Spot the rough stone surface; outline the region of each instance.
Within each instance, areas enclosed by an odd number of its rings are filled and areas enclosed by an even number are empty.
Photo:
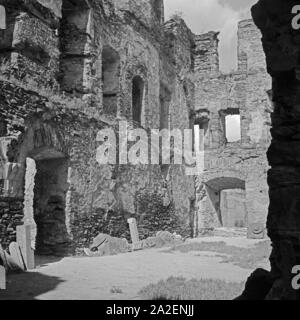
[[[68,1],[0,0],[6,11],[7,28],[1,31],[0,49],[1,71],[0,80],[1,192],[0,212],[1,226],[0,238],[4,248],[15,239],[15,226],[24,223],[36,224],[32,231],[32,241],[38,253],[62,255],[82,251],[98,233],[105,233],[111,236],[130,239],[127,218],[137,218],[141,239],[154,236],[157,230],[167,230],[191,237],[193,230],[195,192],[194,178],[186,176],[184,165],[171,165],[166,168],[159,165],[100,165],[95,161],[99,143],[95,142],[98,131],[105,128],[113,128],[117,134],[119,120],[127,120],[131,126],[142,126],[147,129],[159,129],[166,117],[170,128],[187,129],[190,125],[190,111],[193,107],[191,95],[187,94],[186,87],[191,93],[192,85],[187,85],[187,76],[194,65],[190,49],[194,46],[192,34],[183,21],[176,19],[163,24],[163,1],[77,1],[74,7]],[[143,85],[143,100],[134,97],[134,80],[138,78]],[[139,123],[134,122],[136,113],[134,101],[142,101]],[[28,164],[28,157],[35,162],[35,167]]]
[[[7,27],[1,31],[0,46],[1,73],[0,78],[0,238],[4,247],[15,240],[17,224],[32,223],[32,242],[38,253],[61,255],[81,253],[99,233],[131,240],[127,221],[130,217],[136,219],[141,240],[153,237],[158,230],[191,237],[223,224],[221,204],[228,216],[228,225],[243,226],[253,223],[264,223],[268,205],[266,177],[267,165],[265,155],[270,139],[268,125],[272,106],[269,100],[271,80],[266,70],[259,32],[250,19],[239,23],[239,70],[226,76],[219,71],[218,47],[218,33],[212,32],[202,35],[194,35],[181,18],[176,17],[164,23],[163,0],[84,0],[72,1],[0,0],[0,5],[5,6]],[[147,129],[187,129],[198,123],[205,131],[205,172],[199,177],[186,176],[186,165],[126,165],[119,163],[112,165],[99,165],[95,159],[99,145],[96,139],[99,130],[110,128],[118,135],[121,120],[127,120],[129,129],[140,127]],[[241,141],[229,144],[226,138],[225,117],[234,114],[241,114]],[[297,166],[297,141],[290,141],[290,147],[295,151],[294,156],[287,152],[288,146],[279,143],[270,148],[269,157],[280,150],[283,159]],[[233,202],[234,191],[230,191],[226,201],[223,190],[243,189]],[[27,158],[35,162],[31,166]],[[293,180],[293,169],[289,177]],[[287,127],[286,136],[291,133]],[[236,211],[243,211],[239,217]]]
[[[271,89],[271,77],[267,74],[263,50],[260,40],[261,36],[259,31],[251,19],[239,22],[238,33],[238,71],[228,74],[223,74],[219,71],[217,33],[210,33],[197,38],[197,48],[203,48],[196,51],[194,80],[195,86],[195,108],[194,121],[204,132],[204,144],[205,156],[204,173],[196,179],[196,190],[197,196],[195,222],[195,234],[206,232],[216,227],[247,227],[251,224],[256,223],[265,224],[268,206],[267,163],[266,152],[271,140],[269,131],[270,115],[272,107],[268,94]],[[236,142],[228,142],[226,135],[226,122],[224,118],[228,115],[240,115],[240,140]],[[241,190],[245,191],[236,194],[234,190]]]

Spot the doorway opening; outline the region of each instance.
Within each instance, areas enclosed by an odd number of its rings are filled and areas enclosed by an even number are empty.
[[[28,158],[27,163],[25,179],[25,222],[36,225],[32,232],[32,240],[34,244],[36,255],[55,256],[64,256],[70,254],[70,237],[67,226],[66,207],[66,195],[68,188],[68,164],[66,158],[36,159]]]

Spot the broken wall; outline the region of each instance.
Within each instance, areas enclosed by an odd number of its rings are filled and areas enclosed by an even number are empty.
[[[137,75],[144,81],[144,88],[140,125],[147,129],[160,128],[160,83],[167,85],[170,95],[169,120],[172,128],[189,128],[190,99],[186,97],[182,76],[190,71],[192,60],[190,50],[192,44],[187,26],[181,28],[174,24],[174,32],[181,30],[182,37],[178,40],[173,34],[173,26],[165,34],[162,28],[154,28],[134,13],[137,3],[130,5],[130,12],[120,12],[120,8],[115,8],[113,1],[85,1],[89,9],[88,25],[74,15],[63,16],[68,12],[69,1],[52,2],[45,7],[34,1],[28,2],[18,1],[2,2],[7,8],[11,25],[5,32],[9,41],[2,43],[3,55],[11,60],[14,52],[23,59],[29,58],[15,44],[15,35],[21,43],[28,43],[23,39],[31,39],[27,48],[36,52],[37,47],[51,57],[45,65],[33,61],[15,65],[15,69],[10,65],[3,64],[0,101],[1,105],[1,119],[4,124],[1,133],[2,138],[3,168],[9,163],[15,164],[16,171],[4,180],[10,184],[3,191],[2,198],[7,197],[14,203],[23,203],[27,157],[36,161],[34,199],[26,199],[27,203],[33,203],[34,211],[49,212],[50,217],[41,215],[43,224],[54,224],[54,229],[59,226],[51,217],[55,211],[65,216],[65,229],[61,240],[62,248],[49,236],[47,240],[55,254],[65,254],[88,245],[94,236],[101,232],[120,237],[129,237],[127,222],[128,217],[136,217],[141,227],[141,237],[147,237],[162,229],[190,236],[192,232],[193,212],[192,202],[195,197],[194,178],[186,176],[184,166],[170,166],[166,173],[160,165],[112,165],[100,166],[96,161],[97,144],[96,135],[101,128],[113,128],[117,134],[119,120],[128,120],[129,127],[133,125],[133,80]],[[110,48],[120,56],[115,76],[113,108],[104,108],[103,57],[104,48]],[[63,160],[64,182],[53,177],[51,195],[41,191],[52,164]],[[183,51],[178,59],[172,50],[165,49],[163,38]],[[4,227],[1,232],[1,242],[8,243],[15,235],[8,239],[9,230],[14,231],[15,225],[11,229]],[[61,33],[60,26],[67,18],[76,29],[62,28],[69,33]],[[26,211],[22,221],[32,221],[32,210]],[[27,67],[32,71],[25,78],[19,77],[15,70],[26,73]],[[14,212],[5,201],[5,212],[12,218]],[[141,11],[147,20],[154,4],[150,1],[150,11]],[[27,16],[35,22],[23,28]],[[15,220],[16,224],[20,222],[22,214],[9,220]],[[38,239],[41,230],[37,230],[37,245],[42,242]],[[76,46],[79,40],[85,46]],[[68,91],[62,95],[61,90]]]
[[[202,47],[202,51],[197,50],[196,54],[200,54],[200,61],[207,58],[205,52],[214,54],[208,56],[213,67],[207,68],[208,64],[195,64],[194,78],[195,82],[195,123],[201,123],[204,114],[207,120],[205,138],[205,169],[203,175],[199,176],[197,183],[198,226],[199,232],[219,227],[224,225],[217,217],[219,213],[211,202],[210,196],[205,189],[212,179],[225,179],[237,178],[245,183],[245,200],[247,216],[246,226],[255,223],[265,224],[268,205],[268,190],[266,179],[268,165],[265,154],[270,142],[269,123],[272,106],[269,97],[271,86],[271,80],[266,72],[265,63],[258,30],[251,19],[239,22],[238,37],[238,58],[239,70],[230,74],[223,74],[218,71],[218,62],[217,49],[218,41],[215,34],[209,33],[198,37],[198,47]],[[225,117],[231,114],[239,115],[241,131],[239,142],[228,142],[226,136],[227,131]],[[221,201],[219,192],[216,201]]]

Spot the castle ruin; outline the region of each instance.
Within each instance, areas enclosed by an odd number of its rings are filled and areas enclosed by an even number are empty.
[[[271,80],[266,71],[265,58],[260,41],[261,35],[250,19],[239,23],[238,70],[226,76],[219,71],[218,44],[217,33],[212,32],[202,35],[194,35],[179,16],[165,22],[163,0],[0,0],[1,10],[6,15],[0,30],[0,57],[1,61],[0,84],[0,241],[5,247],[16,238],[16,226],[24,223],[34,225],[32,236],[38,253],[58,255],[78,253],[100,232],[117,237],[129,237],[127,218],[137,218],[141,237],[148,237],[160,230],[176,232],[186,237],[194,237],[216,227],[245,227],[258,222],[265,224],[268,204],[267,169],[266,151],[270,142],[269,127],[271,108]],[[126,120],[130,128],[161,129],[192,129],[196,125],[205,132],[205,169],[202,175],[195,177],[186,175],[185,165],[99,165],[96,160],[97,146],[97,133],[103,128],[113,128],[117,133],[119,122]],[[231,143],[227,138],[226,118],[233,115],[240,117],[240,139]]]

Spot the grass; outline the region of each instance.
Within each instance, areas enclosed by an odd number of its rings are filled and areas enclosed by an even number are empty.
[[[207,252],[212,252],[219,253],[223,263],[231,263],[242,268],[249,269],[253,269],[257,267],[262,262],[268,259],[270,255],[271,251],[270,241],[263,241],[256,244],[255,246],[247,248],[243,248],[234,246],[230,246],[223,242],[204,242],[183,244],[175,246],[166,251],[170,253],[177,251],[183,253],[187,253],[192,251]]]
[[[165,281],[161,281],[156,284],[151,284],[141,290],[139,294],[144,300],[232,300],[240,295],[244,289],[244,283],[230,283],[219,280],[195,280],[197,279],[188,280],[178,277],[171,277]]]

